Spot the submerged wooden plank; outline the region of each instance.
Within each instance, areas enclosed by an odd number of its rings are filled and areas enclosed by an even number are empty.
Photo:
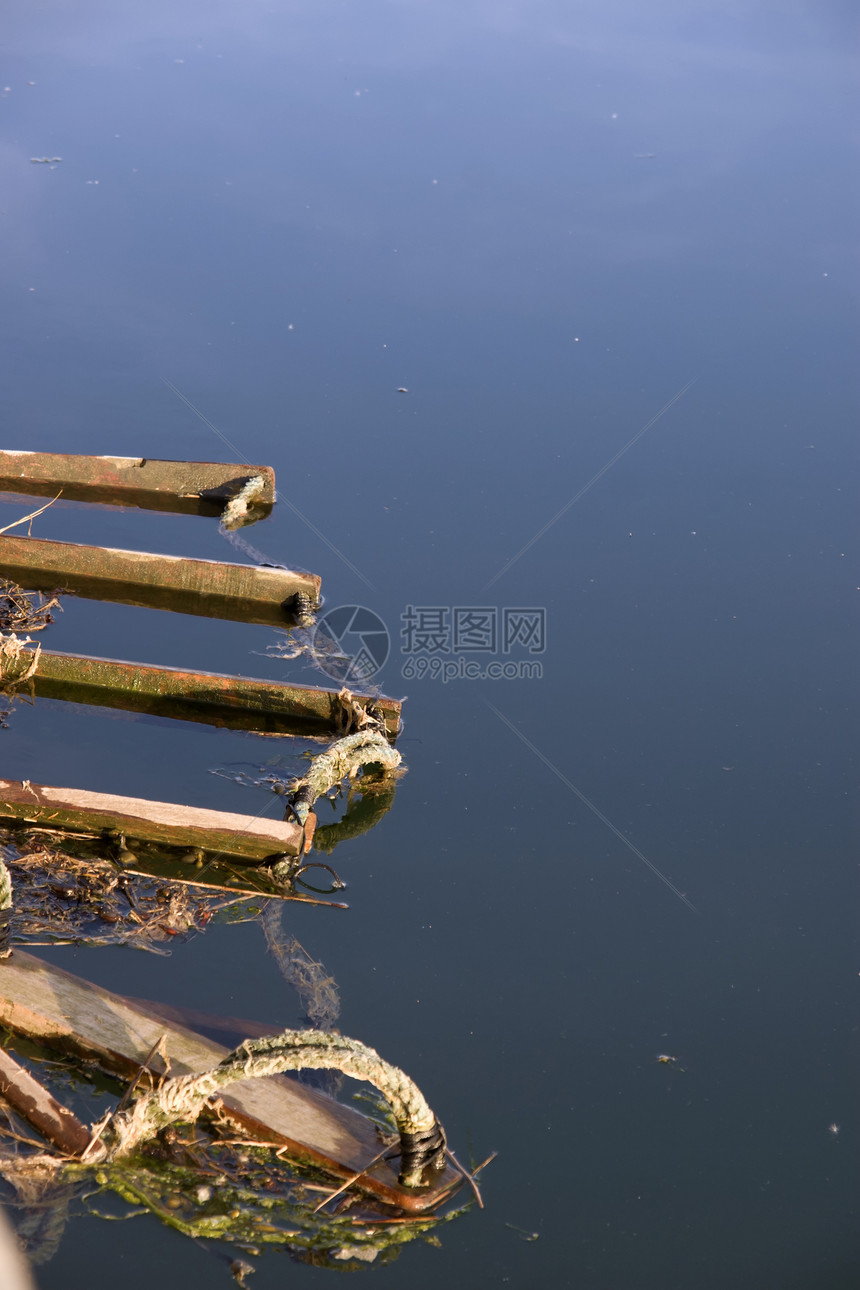
[[[162,1036],[171,1075],[200,1072],[218,1063],[229,1050],[185,1028],[149,1014],[146,1009],[18,950],[0,966],[0,1024],[52,1047],[94,1060],[105,1069],[130,1077],[135,1075],[148,1058],[154,1075],[166,1073],[163,1059],[149,1056]],[[221,1097],[219,1111],[238,1127],[261,1140],[282,1144],[293,1158],[344,1178],[357,1174],[377,1156],[381,1148],[375,1125],[363,1115],[286,1076],[242,1081]],[[378,1162],[355,1184],[388,1204],[413,1213],[428,1209],[457,1184],[460,1176],[448,1169],[435,1187],[417,1191],[402,1189],[390,1162]]]
[[[273,735],[316,735],[342,733],[348,729],[348,713],[336,690],[288,685],[274,681],[155,666],[42,650],[32,682],[36,696],[109,707]],[[386,697],[352,694],[352,700],[381,714],[389,737],[394,741],[400,726],[401,702]]]
[[[138,839],[211,852],[240,861],[260,863],[276,855],[297,856],[311,845],[314,825],[304,830],[294,821],[279,821],[170,803],[159,802],[70,788],[46,786],[23,781],[0,780],[0,819],[92,833],[117,832],[129,839]]]
[[[321,580],[318,576],[296,571],[60,542],[43,539],[0,535],[0,573],[30,590],[63,591],[84,597],[203,616],[279,626],[294,620],[297,612],[296,595],[307,597],[313,607],[319,602]]]
[[[94,456],[0,450],[0,490],[34,496],[55,496],[61,491],[64,499],[181,513],[220,516],[226,502],[238,493],[251,477],[263,478],[263,488],[254,501],[254,518],[261,518],[270,513],[275,499],[275,476],[271,467],[223,463],[158,460],[130,457]]]
[[[161,1019],[183,1027],[214,1031],[229,1038],[236,1045],[244,1039],[256,1039],[269,1036],[277,1031],[277,1026],[239,1017],[220,1015],[143,998],[124,996],[127,1003]]]
[[[90,1131],[65,1107],[4,1049],[0,1049],[0,1095],[45,1137],[62,1151],[71,1155],[78,1155],[84,1151],[91,1139]]]

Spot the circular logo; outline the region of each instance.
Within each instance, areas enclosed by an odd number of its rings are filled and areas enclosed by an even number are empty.
[[[326,675],[344,684],[365,683],[384,667],[390,651],[390,638],[385,624],[375,612],[362,606],[350,605],[337,607],[328,611],[318,620],[313,637],[313,649],[317,664]]]

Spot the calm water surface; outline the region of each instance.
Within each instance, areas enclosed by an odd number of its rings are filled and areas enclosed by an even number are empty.
[[[350,888],[350,913],[288,907],[284,923],[340,983],[343,1031],[372,1044],[416,1078],[464,1156],[500,1155],[485,1176],[485,1206],[442,1231],[442,1249],[417,1244],[367,1275],[382,1285],[662,1290],[856,1286],[856,1087],[848,1059],[859,965],[850,936],[853,659],[846,624],[858,587],[851,472],[856,330],[849,266],[858,210],[849,165],[851,9],[839,3],[481,3],[78,3],[47,0],[6,13],[2,96],[4,443],[8,448],[231,460],[233,451],[164,384],[169,380],[250,460],[275,466],[282,500],[272,518],[243,535],[270,559],[320,572],[327,606],[363,604],[384,618],[393,646],[378,685],[408,700],[402,750],[410,768],[383,823],[336,854]],[[267,795],[212,776],[212,766],[263,762],[283,745],[180,723],[123,720],[40,701],[2,730],[3,775],[256,812]],[[116,949],[50,951],[50,959],[121,991],[287,1025],[299,1016],[255,926],[214,929],[165,959]],[[312,669],[264,657],[269,630],[72,600],[45,639],[53,648],[325,683]],[[150,1218],[119,1224],[79,1216],[37,1276],[42,1290],[231,1284],[225,1264]],[[406,607],[443,610],[545,610],[545,650],[469,651],[437,638],[430,659],[540,663],[543,677],[487,680],[410,675]],[[222,559],[239,559],[209,520],[57,505],[38,521],[37,535]],[[273,1253],[255,1261],[254,1290],[329,1277]],[[598,479],[496,581],[489,581],[603,470]],[[607,465],[688,382],[695,381],[608,470]]]

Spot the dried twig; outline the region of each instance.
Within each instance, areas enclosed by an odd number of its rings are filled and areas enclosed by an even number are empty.
[[[370,1170],[373,1166],[380,1162],[396,1143],[397,1139],[393,1137],[369,1163],[347,1180],[337,1189],[324,1197],[312,1212],[316,1214],[326,1205],[343,1193]]]
[[[53,621],[51,609],[63,609],[57,594],[47,600],[40,592],[34,590],[26,591],[13,581],[5,578],[0,583],[0,631],[41,631]]]
[[[52,505],[62,494],[62,488],[57,495],[37,510],[0,529],[0,536],[8,532],[8,531],[32,520],[40,515]]]
[[[470,1185],[475,1196],[478,1206],[483,1209],[484,1205],[480,1190],[473,1174],[467,1171],[464,1166],[460,1164],[452,1151],[446,1145],[446,1154],[452,1163]]]

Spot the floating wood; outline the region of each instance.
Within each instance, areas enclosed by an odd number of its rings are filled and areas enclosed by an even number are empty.
[[[63,499],[161,511],[219,516],[226,503],[239,492],[252,477],[263,479],[263,489],[254,497],[253,518],[263,518],[271,512],[275,499],[275,475],[271,467],[204,462],[191,462],[128,457],[92,456],[0,450],[0,491],[55,497],[61,491]]]
[[[313,822],[303,830],[295,821],[280,821],[71,788],[43,786],[25,781],[0,780],[0,818],[28,824],[94,833],[116,832],[128,838],[213,852],[228,859],[260,863],[278,855],[297,856],[302,853],[303,839],[306,849],[310,847],[313,834]]]
[[[77,1155],[83,1152],[90,1142],[91,1134],[85,1126],[4,1049],[0,1049],[0,1095],[46,1138],[62,1151],[70,1155]]]
[[[155,1076],[166,1073],[164,1059],[150,1056],[162,1036],[171,1075],[202,1072],[218,1063],[229,1050],[185,1028],[152,1015],[142,1007],[17,950],[10,959],[0,965],[0,1022],[15,1032],[98,1063],[106,1070],[133,1078],[149,1058],[149,1068]],[[285,1075],[244,1081],[219,1099],[214,1110],[254,1138],[282,1145],[297,1162],[312,1165],[340,1178],[354,1178],[379,1155],[380,1143],[375,1124],[362,1115]],[[382,1160],[355,1181],[355,1186],[384,1202],[414,1214],[437,1205],[459,1182],[459,1176],[448,1168],[434,1187],[415,1191],[401,1188],[393,1165]]]
[[[349,731],[350,715],[335,690],[288,685],[273,681],[155,666],[42,650],[31,682],[36,696],[126,710],[272,735],[307,735],[342,734]],[[400,726],[401,702],[390,698],[353,694],[352,699],[364,709],[370,708],[381,716],[393,743]]]
[[[296,596],[306,597],[313,607],[319,603],[321,579],[317,576],[295,571],[85,545],[6,535],[0,537],[0,573],[28,589],[66,592],[95,599],[204,616],[279,626],[294,621],[298,611]]]

